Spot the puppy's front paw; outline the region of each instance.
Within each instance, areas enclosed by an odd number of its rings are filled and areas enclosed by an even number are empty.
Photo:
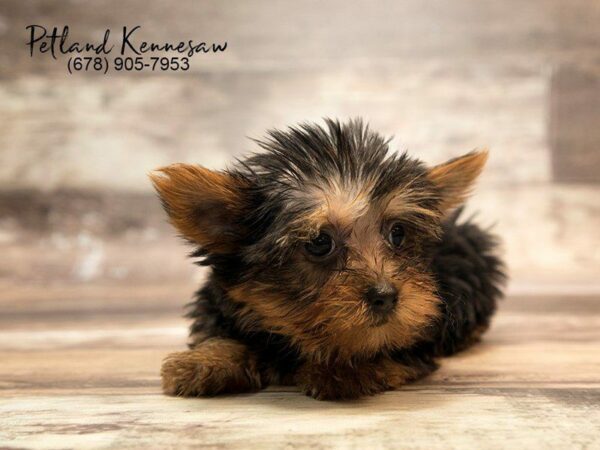
[[[215,394],[218,392],[220,383],[218,379],[213,375],[210,367],[204,364],[201,358],[189,351],[171,353],[163,362],[161,370],[162,384],[163,392],[168,395],[181,396],[198,396]]]
[[[327,367],[313,367],[302,368],[298,376],[298,382],[303,392],[307,395],[319,400],[346,400],[355,399],[364,396],[371,396],[385,391],[389,389],[388,385],[383,378],[377,371],[370,367],[364,368],[352,368],[348,367],[344,369]]]
[[[210,396],[222,393],[235,393],[255,391],[262,387],[261,378],[256,368],[255,362],[245,347],[232,341],[219,339],[212,342],[208,341],[189,351],[179,352],[170,354],[163,362],[161,371],[163,392],[168,395],[182,396],[186,397],[195,396]]]

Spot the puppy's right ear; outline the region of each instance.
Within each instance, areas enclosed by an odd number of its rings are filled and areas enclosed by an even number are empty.
[[[244,183],[242,179],[224,171],[213,171],[198,165],[174,164],[158,170],[150,175],[151,180],[172,223],[187,240],[199,245],[209,252],[220,253],[227,253],[235,250],[236,245],[245,234],[240,223],[244,208],[243,191]]]

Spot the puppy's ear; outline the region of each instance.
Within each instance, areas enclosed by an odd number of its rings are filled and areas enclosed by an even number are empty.
[[[151,180],[172,223],[186,239],[200,246],[210,252],[225,253],[233,251],[244,233],[240,222],[244,209],[243,189],[244,183],[242,179],[224,171],[213,171],[198,165],[174,164],[158,170],[150,175]]]
[[[441,201],[440,208],[444,213],[451,209],[456,207],[463,203],[470,192],[475,181],[481,172],[488,158],[488,150],[474,151],[460,157],[452,159],[442,164],[435,166],[429,170],[428,177],[439,189],[441,194]]]

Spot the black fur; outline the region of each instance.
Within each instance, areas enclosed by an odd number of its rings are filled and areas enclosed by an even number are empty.
[[[435,355],[447,356],[468,347],[475,331],[485,332],[496,309],[497,301],[502,295],[501,288],[505,280],[504,267],[497,254],[498,239],[488,231],[482,229],[469,220],[461,224],[457,223],[461,212],[459,209],[443,226],[443,234],[439,245],[435,250],[433,265],[439,287],[439,295],[443,302],[443,314],[435,340]]]
[[[280,237],[291,234],[290,224],[313,208],[310,197],[296,196],[312,183],[340,179],[350,185],[372,181],[370,199],[376,200],[403,186],[412,193],[411,201],[424,210],[433,211],[441,218],[442,192],[428,177],[428,169],[423,163],[404,154],[388,154],[388,141],[370,130],[358,120],[343,124],[326,119],[326,127],[307,124],[284,132],[272,131],[266,141],[256,141],[266,151],[241,161],[227,173],[243,185],[244,211],[231,219],[242,232],[237,237],[236,251],[212,253],[201,248],[192,254],[212,270],[208,281],[196,294],[196,300],[190,305],[188,315],[194,321],[191,327],[192,347],[205,336],[230,338],[242,342],[256,355],[261,366],[275,372],[270,381],[283,380],[305,361],[302,352],[284,335],[260,328],[260,324],[240,320],[240,305],[228,297],[227,288],[252,279],[273,287],[282,298],[311,300],[306,292],[318,292],[318,283],[306,276],[296,266],[290,257],[298,244],[292,237],[288,246],[279,245]],[[499,298],[504,277],[503,266],[497,254],[497,240],[492,234],[469,221],[459,223],[460,210],[443,222],[426,215],[414,214],[405,226],[414,228],[415,241],[408,244],[406,252],[411,263],[434,276],[441,309],[440,319],[433,324],[426,336],[409,348],[397,348],[390,353],[393,359],[416,370],[422,376],[437,368],[435,357],[450,355],[469,346],[489,324]],[[302,308],[303,304],[299,302],[293,307]]]
[[[234,318],[236,310],[239,306],[232,302],[224,291],[218,287],[218,283],[213,276],[196,294],[196,300],[189,305],[189,310],[186,316],[194,320],[190,328],[190,336],[201,335],[231,338],[245,343],[258,357],[259,361],[264,369],[268,367],[274,368],[279,380],[285,379],[287,375],[292,374],[296,368],[302,361],[300,354],[290,343],[289,339],[282,335],[270,333],[264,330],[251,330],[238,324]],[[194,347],[193,340],[188,346]]]
[[[443,233],[438,245],[433,249],[432,265],[439,288],[439,295],[442,301],[440,320],[435,323],[430,338],[422,341],[407,349],[400,349],[393,353],[394,360],[419,368],[423,374],[429,373],[437,368],[435,357],[449,356],[470,346],[473,342],[473,334],[477,329],[485,330],[489,325],[502,293],[501,288],[505,281],[504,265],[497,255],[498,238],[469,221],[458,223],[462,208],[454,213],[443,225]],[[190,328],[191,336],[200,333],[212,336],[229,337],[244,342],[257,354],[264,365],[275,363],[281,379],[293,372],[302,361],[300,352],[291,345],[289,339],[284,336],[260,330],[249,331],[237,325],[234,317],[237,306],[226,295],[213,275],[206,285],[197,292],[195,301],[189,305],[187,317],[195,319]]]

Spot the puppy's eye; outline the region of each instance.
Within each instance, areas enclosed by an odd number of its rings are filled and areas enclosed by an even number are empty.
[[[400,223],[395,223],[390,230],[388,236],[388,240],[393,248],[399,248],[402,244],[404,240],[405,236],[405,232],[403,227]]]
[[[305,244],[306,251],[310,254],[314,256],[322,258],[331,254],[335,248],[335,243],[331,236],[325,232],[321,231],[319,235],[315,238],[309,242]]]

